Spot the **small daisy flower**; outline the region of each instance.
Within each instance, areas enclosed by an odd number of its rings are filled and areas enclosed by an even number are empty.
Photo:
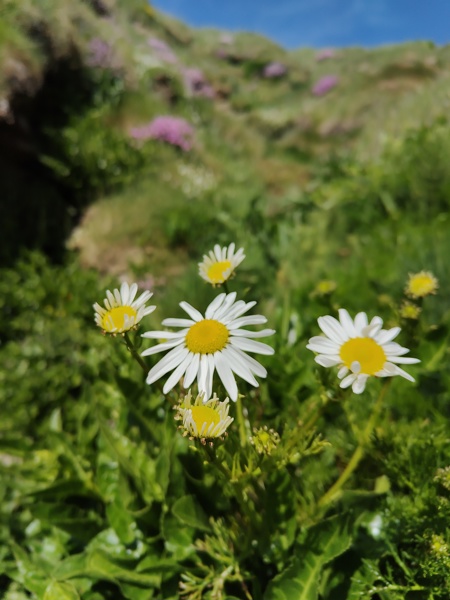
[[[183,435],[187,436],[191,439],[196,438],[200,439],[203,444],[207,440],[223,437],[227,429],[234,419],[228,415],[229,411],[229,401],[227,397],[223,402],[219,400],[215,393],[211,399],[204,402],[204,394],[198,394],[193,403],[191,402],[192,398],[190,390],[177,408],[176,420],[182,420],[182,425],[179,427],[184,430]]]
[[[402,319],[417,320],[419,317],[421,312],[421,308],[415,304],[410,302],[406,301],[401,305],[399,313]]]
[[[198,264],[199,268],[199,274],[204,280],[213,285],[218,285],[223,283],[229,279],[233,274],[237,266],[244,260],[245,255],[242,247],[235,253],[235,244],[231,243],[228,247],[220,247],[217,243],[214,247],[214,250],[210,250],[209,255],[203,255],[203,261]]]
[[[433,294],[435,294],[439,286],[438,281],[431,272],[423,271],[415,274],[410,274],[405,290],[405,293],[412,298],[421,298]]]
[[[236,292],[228,294],[224,293],[217,296],[206,309],[205,316],[185,301],[179,304],[191,319],[168,318],[161,323],[165,326],[182,328],[178,332],[164,331],[152,331],[144,333],[142,337],[168,340],[142,352],[142,356],[148,356],[162,351],[169,350],[168,354],[151,369],[147,377],[147,383],[151,384],[170,371],[173,371],[163,387],[163,394],[168,393],[184,375],[184,387],[189,388],[196,377],[199,393],[204,393],[205,399],[209,399],[212,392],[213,375],[216,370],[230,398],[235,402],[239,394],[234,373],[257,388],[258,383],[254,376],[266,377],[267,370],[245,352],[267,355],[273,354],[274,350],[268,345],[252,339],[272,335],[275,330],[249,331],[241,328],[247,325],[256,325],[266,323],[267,319],[263,315],[242,316],[257,302],[236,301]]]
[[[150,299],[153,294],[148,291],[143,292],[138,299],[134,300],[139,286],[135,283],[130,286],[125,282],[123,282],[120,289],[107,290],[103,308],[97,302],[93,306],[95,313],[95,322],[104,332],[113,334],[125,332],[135,327],[141,320],[145,316],[151,313],[155,310],[156,306],[145,306],[146,302]]]
[[[366,313],[360,311],[353,321],[346,309],[339,309],[339,321],[331,316],[323,316],[318,319],[318,323],[325,336],[315,336],[310,339],[307,348],[319,354],[314,359],[319,365],[326,367],[339,366],[338,378],[342,380],[340,384],[341,389],[351,386],[354,393],[359,394],[364,391],[367,379],[371,376],[384,377],[399,375],[410,381],[414,382],[413,377],[395,364],[415,364],[421,360],[404,356],[409,350],[392,341],[399,333],[401,329],[397,326],[388,330],[382,329],[383,320],[377,316],[373,318],[369,325]]]

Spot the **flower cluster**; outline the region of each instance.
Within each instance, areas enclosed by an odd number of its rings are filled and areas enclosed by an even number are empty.
[[[138,288],[136,282],[130,286],[125,281],[120,289],[107,290],[103,308],[97,302],[93,306],[95,313],[95,322],[104,332],[114,334],[123,333],[135,327],[141,320],[145,316],[152,313],[156,307],[152,306],[146,307],[145,303],[154,295],[148,291],[143,292],[136,301],[135,298]]]
[[[229,402],[228,398],[221,402],[215,393],[212,398],[205,401],[204,394],[198,394],[193,403],[190,390],[187,395],[181,399],[179,405],[175,408],[177,412],[174,419],[182,421],[180,428],[184,430],[182,435],[187,436],[191,439],[200,439],[202,443],[206,443],[206,441],[218,438],[223,438],[229,426],[234,420],[229,414]]]
[[[227,247],[220,247],[217,243],[214,247],[214,250],[210,251],[208,255],[203,255],[203,260],[199,265],[199,274],[204,280],[213,285],[217,285],[222,284],[226,281],[233,275],[236,268],[245,258],[244,250],[241,248],[235,253],[235,244],[233,243]]]
[[[263,77],[269,79],[282,78],[287,72],[287,68],[284,64],[277,62],[271,62],[266,65],[263,70]]]
[[[313,95],[317,96],[321,96],[326,94],[334,88],[338,84],[338,80],[337,76],[331,75],[327,75],[318,80],[313,87],[312,90]]]
[[[351,386],[354,393],[360,394],[364,391],[367,380],[370,376],[383,377],[390,377],[399,375],[410,381],[415,381],[410,375],[398,366],[398,364],[414,364],[420,362],[418,359],[404,356],[409,350],[392,341],[400,333],[400,327],[395,327],[388,330],[382,328],[383,320],[376,315],[369,323],[366,313],[362,312],[358,313],[353,321],[346,309],[339,309],[339,321],[331,316],[323,316],[318,319],[318,324],[325,336],[316,336],[310,339],[307,348],[319,354],[314,359],[321,366],[328,367],[339,366],[338,378],[342,380],[339,387],[345,388]]]
[[[214,98],[215,94],[213,89],[206,79],[202,71],[197,68],[184,68],[182,71],[186,92],[191,96],[197,97]]]
[[[159,140],[180,148],[185,151],[189,151],[193,145],[194,128],[183,118],[166,115],[168,116],[158,116],[149,123],[138,127],[132,128],[130,132],[131,137],[137,140],[141,140],[154,139]]]
[[[319,62],[330,59],[334,58],[336,55],[335,50],[334,50],[330,48],[326,48],[319,51],[316,55],[316,61]]]
[[[168,44],[162,40],[155,37],[150,37],[147,41],[148,44],[152,49],[156,57],[163,62],[170,64],[178,64],[178,58]]]
[[[179,304],[190,318],[170,318],[163,320],[162,325],[179,328],[179,331],[150,331],[143,334],[144,338],[166,340],[143,351],[142,357],[165,351],[169,352],[148,372],[147,383],[150,384],[172,371],[163,388],[163,394],[167,393],[184,377],[183,386],[188,389],[196,378],[199,392],[207,399],[211,398],[214,372],[217,372],[231,399],[237,401],[238,391],[235,374],[254,386],[259,386],[255,376],[266,377],[267,370],[246,352],[269,355],[275,351],[269,346],[253,339],[273,335],[274,330],[251,331],[241,328],[247,325],[255,325],[267,323],[267,319],[261,315],[244,316],[256,303],[236,299],[236,292],[219,294],[208,306],[204,315],[185,301]]]
[[[86,62],[89,67],[102,69],[117,70],[121,67],[117,57],[114,52],[113,47],[107,42],[97,37],[90,39],[88,47],[88,54]]]

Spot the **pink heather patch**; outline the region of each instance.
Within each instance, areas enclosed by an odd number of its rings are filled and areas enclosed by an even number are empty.
[[[333,75],[327,75],[322,78],[314,85],[312,89],[312,93],[317,96],[321,96],[327,93],[336,86],[338,82],[338,78]]]
[[[147,41],[148,44],[152,49],[157,58],[164,62],[171,64],[175,64],[178,62],[178,58],[168,44],[162,40],[154,37],[150,37]]]
[[[214,90],[205,78],[203,73],[200,69],[194,68],[186,68],[182,70],[186,91],[192,96],[212,98],[214,97]]]
[[[319,62],[325,60],[334,58],[336,55],[335,50],[328,48],[329,49],[324,49],[320,51],[316,54],[316,61]]]
[[[137,140],[141,140],[154,139],[162,141],[178,147],[185,151],[189,151],[192,148],[193,142],[194,129],[187,121],[180,117],[176,117],[167,115],[157,117],[147,124],[130,129],[130,136]]]
[[[277,62],[271,62],[264,67],[263,73],[263,77],[268,78],[279,78],[284,76],[287,72],[286,66],[281,63]]]
[[[88,55],[86,61],[89,67],[104,69],[116,70],[120,68],[120,65],[118,60],[114,53],[112,46],[107,42],[97,37],[90,39],[88,50]]]

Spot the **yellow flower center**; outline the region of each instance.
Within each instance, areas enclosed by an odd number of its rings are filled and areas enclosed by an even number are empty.
[[[226,261],[215,262],[208,268],[207,273],[208,277],[212,283],[223,283],[227,277],[223,276],[225,271],[231,268],[231,262],[228,260],[224,260]]]
[[[212,354],[222,349],[226,346],[229,336],[229,332],[226,326],[216,320],[210,319],[205,319],[192,325],[186,335],[185,341],[188,349],[193,353],[206,354]]]
[[[194,421],[197,428],[199,435],[205,423],[204,432],[209,428],[211,424],[217,425],[220,421],[220,418],[217,412],[213,409],[209,407],[205,406],[193,406],[191,409],[192,417]]]
[[[136,310],[130,306],[119,306],[112,309],[105,314],[102,319],[102,329],[107,332],[123,331],[125,327],[125,317],[129,317],[127,319],[136,318],[137,314]]]
[[[356,361],[360,364],[360,372],[369,375],[374,375],[383,368],[386,361],[386,356],[382,347],[370,337],[357,337],[349,340],[342,345],[340,351],[340,356],[345,366],[351,368],[352,363]]]
[[[431,294],[435,292],[437,288],[437,280],[430,273],[422,272],[411,276],[409,281],[407,290],[410,295],[416,297],[422,297]]]

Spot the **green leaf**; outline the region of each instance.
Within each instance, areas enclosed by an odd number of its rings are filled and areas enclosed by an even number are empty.
[[[318,591],[324,565],[343,553],[351,546],[352,538],[349,519],[338,515],[314,526],[308,531],[299,553],[288,568],[272,580],[264,596],[264,600],[318,600]]]
[[[172,508],[172,514],[184,524],[207,532],[210,528],[205,514],[193,495],[187,495],[178,499],[174,504]]]
[[[75,587],[72,583],[68,582],[60,582],[54,581],[49,584],[46,589],[42,600],[80,600],[80,597]]]

